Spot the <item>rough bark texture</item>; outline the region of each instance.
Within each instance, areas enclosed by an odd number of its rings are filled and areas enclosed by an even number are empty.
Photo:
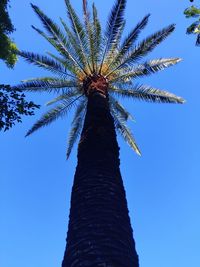
[[[81,137],[78,150],[78,163],[75,176],[71,199],[71,207],[66,249],[62,265],[63,267],[138,267],[139,265],[128,211],[126,198],[119,167],[119,149],[116,138],[113,119],[109,110],[108,97],[98,92],[93,92],[88,98],[88,103],[87,112]]]

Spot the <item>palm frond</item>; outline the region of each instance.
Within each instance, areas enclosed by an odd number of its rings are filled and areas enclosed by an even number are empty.
[[[87,0],[83,0],[83,12],[86,20],[89,20],[89,15],[87,3]]]
[[[63,67],[60,63],[46,56],[37,54],[30,52],[22,51],[18,51],[17,54],[22,57],[28,62],[37,66],[46,69],[44,70],[48,70],[63,77],[67,76],[67,75],[64,68]]]
[[[46,103],[46,106],[49,106],[56,103],[57,102],[61,101],[62,100],[68,100],[72,97],[82,96],[84,95],[79,93],[81,92],[77,90],[73,91],[75,90],[71,90],[71,91],[66,92],[51,100]]]
[[[118,132],[130,146],[137,154],[141,156],[141,153],[137,145],[133,135],[130,130],[126,124],[126,120],[124,120],[124,118],[119,115],[113,110],[111,110],[112,116],[113,116],[116,129]]]
[[[97,64],[98,64],[102,49],[101,46],[102,38],[101,29],[101,25],[98,16],[97,10],[94,4],[94,2],[92,7],[93,9],[93,30],[94,46],[94,50],[93,57],[94,55],[95,68],[97,72]]]
[[[87,58],[87,49],[86,51],[88,44],[84,28],[77,15],[74,9],[73,9],[69,0],[65,0],[66,5],[67,9],[68,16],[70,20],[72,28],[76,37],[78,43],[82,52],[83,57],[85,65],[87,65],[91,71],[91,68]],[[87,74],[86,70],[85,73]]]
[[[113,43],[105,59],[105,65],[107,65],[107,70],[106,68],[105,73],[108,73],[108,71],[110,68],[111,62],[112,64],[113,58],[115,58],[119,53],[119,46],[122,34],[123,34],[123,31],[125,27],[125,20],[124,22],[120,27],[118,30],[118,34],[116,36],[115,41],[113,41]]]
[[[80,63],[78,59],[74,55],[71,50],[71,46],[70,42],[68,42],[66,38],[59,28],[54,23],[54,27],[56,27],[58,32],[59,32],[59,35],[52,30],[52,35],[54,35],[50,37],[45,34],[45,33],[34,26],[31,27],[44,38],[53,46],[54,46],[59,53],[67,59],[68,63],[68,64],[73,65],[73,64],[79,69],[83,72],[85,73],[83,66]]]
[[[67,150],[67,159],[68,159],[71,153],[73,147],[79,136],[81,132],[84,120],[84,116],[86,111],[86,106],[87,102],[85,97],[79,104],[76,109],[73,120],[71,125],[71,129],[69,134]]]
[[[62,103],[53,108],[43,115],[33,126],[27,133],[26,136],[28,136],[34,132],[42,127],[46,126],[50,124],[54,121],[58,119],[60,117],[62,117],[67,114],[67,113],[73,106],[75,102],[80,96],[77,98],[78,97],[68,100],[63,100]]]
[[[137,39],[140,33],[144,28],[147,25],[150,14],[149,14],[145,16],[136,26],[125,39],[123,43],[122,44],[120,51],[120,55],[123,56],[132,46]]]
[[[77,79],[76,75],[80,70],[76,65],[72,64],[73,63],[65,58],[55,55],[54,54],[50,52],[46,52],[48,55],[49,56],[55,60],[56,61],[60,63],[63,67],[65,69],[66,75],[74,79]]]
[[[116,63],[114,62],[119,62],[121,58],[123,58],[125,54],[129,51],[132,46],[137,39],[139,35],[142,30],[147,25],[150,14],[149,14],[145,16],[136,26],[125,39],[122,44],[120,50],[119,48],[119,52],[116,57],[114,57],[112,62],[109,67],[113,66],[111,65],[114,64]]]
[[[116,0],[116,1],[112,9],[107,22],[107,27],[105,33],[105,40],[106,40],[105,44],[105,48],[103,56],[101,63],[100,70],[100,74],[104,61],[106,55],[115,40],[118,33],[119,28],[121,27],[124,22],[124,13],[126,4],[126,0]]]
[[[107,76],[107,77],[111,75],[114,72],[119,69],[121,69],[125,67],[131,67],[132,65],[150,52],[173,32],[175,28],[175,26],[176,25],[172,24],[167,27],[151,35],[147,38],[144,40],[131,51],[127,54],[121,59],[117,62],[115,62],[115,67]]]
[[[79,44],[79,42],[77,42],[77,38],[76,36],[70,29],[62,18],[60,18],[60,20],[65,30],[68,40],[68,46],[70,50],[70,52],[76,60],[80,62],[83,67],[84,69],[85,67],[85,55],[84,55],[82,50]]]
[[[117,77],[110,80],[112,82],[127,82],[134,78],[136,78],[142,76],[146,76],[157,72],[165,69],[176,64],[182,60],[181,58],[160,58],[162,59],[157,59],[149,61],[139,65],[136,66],[138,67],[132,68],[128,68],[123,70],[123,73],[125,74],[119,75]]]
[[[69,54],[67,50],[67,42],[66,38],[57,24],[54,22],[46,15],[35,5],[31,4],[31,5],[33,9],[40,19],[44,27],[47,31],[49,35],[48,37],[44,32],[43,32],[37,28],[33,26],[32,26],[34,30],[35,30],[40,34],[52,44],[55,46],[56,43],[60,50],[61,48],[63,53],[68,55]]]
[[[144,56],[150,52],[165,39],[174,31],[176,25],[172,24],[167,27],[155,33],[147,38],[143,41],[131,52],[130,57],[127,58],[127,63],[133,63],[137,60]]]
[[[38,16],[42,23],[44,27],[52,38],[60,39],[64,39],[64,37],[61,32],[59,28],[56,24],[56,23],[51,20],[53,19],[51,19],[40,10],[40,8],[35,5],[31,4],[31,6],[36,14]]]
[[[158,89],[153,88],[149,86],[143,85],[135,85],[132,89],[126,90],[128,89],[119,88],[112,86],[110,86],[110,89],[113,93],[118,95],[119,96],[133,98],[149,102],[162,103],[175,103],[182,104],[186,101],[184,99],[180,97],[166,91]]]
[[[116,100],[113,96],[109,95],[109,102],[111,106],[111,109],[114,109],[116,112],[117,113],[126,121],[129,119],[133,121],[134,121],[134,119],[130,113]]]
[[[87,35],[89,51],[88,50],[89,54],[90,60],[89,59],[91,65],[92,71],[93,74],[95,71],[96,62],[95,61],[95,43],[94,26],[92,21],[91,20],[91,19],[87,4],[87,0],[83,0],[83,8],[84,20],[85,30]]]
[[[56,93],[71,89],[72,88],[78,88],[79,85],[74,81],[67,80],[55,78],[50,78],[44,77],[46,78],[39,78],[27,80],[20,84],[13,87],[13,88],[23,90],[21,91],[38,92],[56,92]]]

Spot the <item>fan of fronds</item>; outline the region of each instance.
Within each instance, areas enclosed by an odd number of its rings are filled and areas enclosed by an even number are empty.
[[[114,119],[116,128],[133,149],[139,154],[141,154],[132,134],[126,125],[127,120],[133,118],[130,114],[118,101],[115,97],[126,97],[150,102],[163,103],[185,103],[182,98],[168,92],[164,91],[145,85],[134,84],[138,77],[152,74],[174,65],[181,60],[178,58],[161,58],[139,63],[140,60],[155,48],[174,31],[175,25],[170,25],[152,34],[143,40],[139,42],[137,40],[140,33],[148,23],[149,15],[145,16],[130,32],[123,40],[122,36],[125,24],[124,11],[125,13],[126,0],[116,0],[108,18],[105,31],[102,30],[95,5],[92,6],[92,10],[88,11],[87,1],[83,0],[83,21],[78,17],[69,0],[65,0],[67,14],[69,21],[69,25],[61,18],[61,27],[59,26],[42,11],[36,6],[32,4],[33,9],[43,24],[44,31],[33,26],[33,29],[49,42],[55,48],[56,54],[39,55],[34,53],[20,51],[19,55],[29,62],[51,72],[54,75],[50,77],[44,77],[23,81],[23,83],[14,87],[21,90],[39,92],[54,92],[58,95],[53,100],[49,101],[48,105],[55,105],[26,133],[29,135],[44,126],[48,125],[58,118],[67,114],[71,108],[75,107],[75,111],[69,138],[67,153],[68,158],[75,142],[80,134],[87,105],[87,97],[84,92],[83,83],[88,76],[97,75],[104,76],[108,81],[109,86],[108,90],[109,96],[110,109]]]

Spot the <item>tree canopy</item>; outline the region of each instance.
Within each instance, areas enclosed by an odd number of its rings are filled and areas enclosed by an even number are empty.
[[[15,53],[14,52],[17,48],[15,43],[13,42],[9,36],[14,30],[14,27],[9,16],[8,12],[8,8],[9,0],[1,0],[0,5],[0,59],[4,61],[8,67],[12,68],[14,65],[17,59],[17,57]]]
[[[31,101],[29,102],[25,100],[25,95],[19,90],[12,90],[9,85],[0,85],[0,131],[3,130],[5,131],[10,129],[17,122],[22,122],[21,117],[23,115],[30,115],[28,116],[34,115],[34,109],[38,108],[41,106],[35,104]]]
[[[34,115],[34,109],[39,108],[39,105],[34,104],[32,101],[29,102],[25,100],[25,96],[20,90],[16,90],[11,89],[9,85],[0,84],[0,131],[3,130],[5,131],[10,129],[16,122],[21,122],[21,115]],[[8,8],[9,0],[1,0],[0,5],[0,59],[4,61],[9,68],[13,68],[16,62],[17,58],[16,52],[17,48],[16,44],[10,39],[9,35],[15,30],[8,13]]]

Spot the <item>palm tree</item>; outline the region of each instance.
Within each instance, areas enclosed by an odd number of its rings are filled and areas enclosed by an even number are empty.
[[[27,136],[44,126],[48,125],[58,118],[67,114],[71,109],[75,108],[74,116],[68,142],[67,159],[75,142],[80,134],[80,139],[78,147],[78,161],[72,190],[71,205],[66,247],[62,267],[94,266],[121,267],[138,267],[139,263],[129,217],[126,198],[120,171],[119,148],[116,138],[116,130],[122,135],[127,143],[140,155],[140,151],[131,132],[126,123],[133,116],[118,102],[117,97],[143,100],[148,102],[165,103],[184,103],[183,99],[168,92],[140,84],[135,83],[136,78],[155,73],[179,62],[180,58],[161,58],[143,62],[139,64],[138,62],[164,40],[176,27],[172,24],[151,35],[144,40],[136,43],[138,36],[147,24],[150,15],[144,17],[122,41],[122,35],[125,25],[124,13],[127,0],[117,0],[114,5],[108,18],[106,29],[102,32],[95,4],[89,13],[86,0],[83,0],[83,7],[84,19],[82,23],[69,1],[65,0],[68,15],[71,26],[70,28],[61,18],[62,29],[47,16],[36,6],[31,5],[40,19],[46,31],[33,27],[42,36],[57,50],[57,54],[50,53],[46,56],[20,50],[19,55],[29,62],[53,73],[53,76],[37,78],[26,81],[14,88],[34,92],[54,92],[58,95],[47,105],[55,105],[38,120],[28,132]]]

